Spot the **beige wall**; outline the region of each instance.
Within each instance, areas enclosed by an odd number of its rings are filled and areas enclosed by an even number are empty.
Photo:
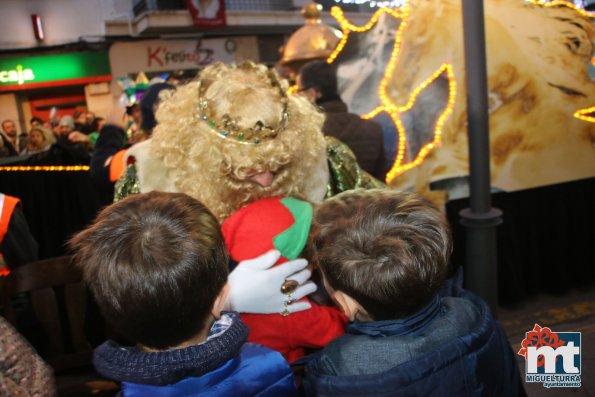
[[[32,115],[30,103],[29,101],[23,101],[21,104],[21,108],[23,116],[24,122],[24,129],[25,127],[27,132],[28,132],[30,127],[29,120],[31,119]]]
[[[22,130],[22,125],[18,125],[23,121],[19,119],[16,98],[14,94],[2,94],[0,97],[0,122],[4,120],[9,119],[14,120],[17,124],[17,128],[19,132]]]
[[[39,46],[50,46],[83,41],[93,41],[105,34],[105,20],[116,19],[125,19],[132,14],[132,0],[126,0],[21,0],[2,0],[0,4],[0,48],[4,49],[21,48],[35,48]],[[41,15],[45,36],[44,42],[39,42],[35,39],[31,21],[31,14]]]
[[[113,103],[110,83],[102,83],[100,84],[93,84],[85,86],[85,94],[88,110],[93,112],[97,116],[106,118],[113,108]]]

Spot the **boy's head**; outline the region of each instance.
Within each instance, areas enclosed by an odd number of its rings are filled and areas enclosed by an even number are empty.
[[[435,295],[444,279],[451,250],[450,229],[442,213],[427,201],[416,194],[389,190],[357,190],[343,193],[322,203],[315,211],[312,237],[316,259],[324,275],[325,282],[331,294],[351,319],[374,320],[384,320],[402,318],[413,314],[428,304]]]
[[[75,254],[75,261],[82,269],[84,278],[108,322],[127,339],[144,346],[158,350],[174,347],[197,336],[210,325],[211,315],[218,316],[224,296],[228,270],[228,257],[217,220],[202,204],[186,194],[152,192],[130,196],[104,209],[90,227],[76,235],[69,243]]]

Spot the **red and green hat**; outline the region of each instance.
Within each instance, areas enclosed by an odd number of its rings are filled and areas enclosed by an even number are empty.
[[[282,256],[278,264],[298,257],[305,247],[310,229],[313,210],[310,203],[293,198],[283,197],[272,197],[256,201],[240,209],[230,216],[222,225],[222,230],[226,245],[231,257],[237,262],[254,258],[272,249],[280,250]]]

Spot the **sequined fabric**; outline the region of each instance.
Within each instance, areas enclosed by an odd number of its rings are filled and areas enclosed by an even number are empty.
[[[124,198],[129,195],[134,194],[140,194],[140,184],[137,176],[136,163],[132,162],[126,166],[126,170],[115,183],[114,192],[114,203]]]
[[[330,175],[327,190],[326,199],[347,190],[362,188],[366,189],[379,188],[386,188],[385,184],[374,178],[358,166],[355,156],[348,146],[335,138],[330,136],[326,136],[327,146],[327,153]]]

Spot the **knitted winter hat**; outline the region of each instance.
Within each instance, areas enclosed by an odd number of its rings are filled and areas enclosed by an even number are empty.
[[[72,116],[70,115],[66,115],[62,116],[59,122],[59,126],[68,126],[72,129],[74,129],[74,121]]]
[[[240,209],[230,216],[222,225],[222,231],[230,256],[236,261],[240,261],[254,258],[272,249],[280,250],[282,256],[277,264],[297,258],[303,250],[307,241],[312,219],[312,207],[310,203],[293,198],[273,197],[256,201]]]

